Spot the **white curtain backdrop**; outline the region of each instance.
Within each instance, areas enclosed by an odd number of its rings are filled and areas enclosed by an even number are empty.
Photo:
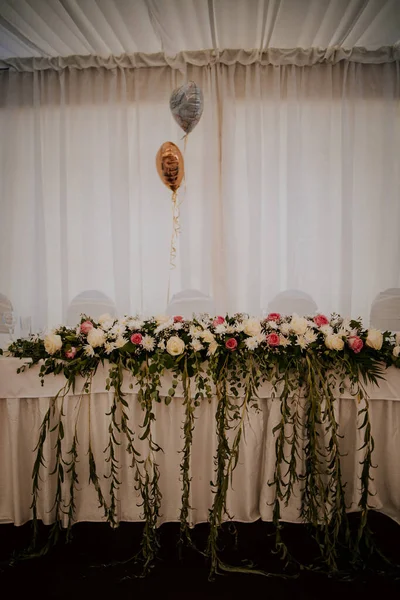
[[[183,147],[182,133],[168,112],[170,91],[185,80],[184,74],[167,66],[135,69],[72,69],[0,73],[0,292],[9,296],[19,317],[32,315],[34,329],[63,322],[70,300],[83,290],[98,289],[115,301],[118,313],[159,313],[166,309],[169,271],[169,247],[172,227],[170,191],[159,180],[155,166],[156,151],[167,139],[179,144],[185,157],[186,180],[181,189],[181,231],[177,268],[171,272],[171,295],[185,288],[197,289],[214,297],[218,312],[239,310],[258,314],[279,291],[289,288],[304,290],[314,298],[320,310],[368,318],[372,299],[383,289],[400,286],[400,118],[399,109],[400,83],[399,62],[376,65],[342,62],[308,67],[260,65],[218,64],[201,67],[187,65],[186,78],[195,80],[203,89],[205,106],[202,119]]]

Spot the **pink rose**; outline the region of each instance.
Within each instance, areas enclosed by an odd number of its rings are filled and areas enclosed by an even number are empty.
[[[227,349],[232,351],[236,350],[238,344],[236,339],[232,338],[230,338],[226,341],[225,345]]]
[[[132,343],[136,345],[140,345],[142,342],[142,334],[138,333],[133,333],[130,339]]]
[[[324,325],[328,325],[329,323],[329,321],[327,317],[323,315],[319,314],[320,315],[316,315],[313,320],[315,324],[319,327],[323,326]]]
[[[213,326],[215,327],[224,323],[225,321],[224,317],[220,316],[217,316],[213,321]]]
[[[182,322],[184,320],[182,316],[178,315],[177,316],[173,316],[175,317],[173,318],[175,323],[180,322]]]
[[[93,328],[93,324],[91,321],[87,320],[83,322],[82,322],[80,326],[80,331],[85,334],[88,334],[90,330],[94,329]]]
[[[279,346],[280,344],[280,338],[278,334],[276,333],[270,333],[270,334],[266,336],[266,340],[269,346]]]
[[[281,317],[282,316],[278,313],[273,312],[269,314],[268,315],[266,319],[268,321],[279,321]]]
[[[66,358],[73,359],[75,356],[77,352],[77,349],[75,347],[71,347],[71,349],[70,350],[65,352],[65,354]]]
[[[363,347],[365,345],[364,344],[361,338],[357,336],[350,336],[348,340],[348,344],[351,350],[355,353],[359,353]]]

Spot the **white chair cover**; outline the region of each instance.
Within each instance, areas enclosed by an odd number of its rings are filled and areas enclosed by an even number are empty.
[[[400,332],[400,288],[390,288],[380,293],[374,300],[371,306],[370,321],[370,325],[371,327],[385,331]]]
[[[73,326],[79,323],[82,313],[95,319],[99,318],[103,314],[109,313],[112,316],[116,316],[116,308],[114,302],[104,294],[102,292],[95,290],[89,290],[81,293],[72,300],[68,308],[66,321],[68,326]]]
[[[278,294],[272,299],[268,305],[268,313],[277,312],[286,315],[296,314],[300,316],[309,315],[314,315],[317,311],[317,305],[311,296],[299,290],[286,290]]]
[[[174,295],[167,307],[166,314],[172,316],[179,315],[187,319],[191,319],[194,313],[196,314],[207,313],[211,315],[215,315],[215,306],[211,297],[197,290],[189,289],[188,290],[184,290]]]

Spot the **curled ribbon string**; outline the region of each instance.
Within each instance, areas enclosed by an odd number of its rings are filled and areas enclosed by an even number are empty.
[[[177,193],[175,190],[172,195],[172,232],[170,248],[170,269],[168,281],[167,304],[169,303],[170,295],[171,269],[172,270],[177,267],[175,262],[177,254],[176,244],[180,231],[180,224],[179,220],[180,214],[180,204],[178,201]]]

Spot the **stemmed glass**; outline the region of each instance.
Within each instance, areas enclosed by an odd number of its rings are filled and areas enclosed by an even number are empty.
[[[29,339],[31,332],[31,318],[30,316],[28,317],[21,317],[20,320],[20,337],[23,339]]]
[[[10,337],[13,342],[14,338],[14,332],[16,321],[15,313],[12,311],[7,311],[2,314],[2,321],[3,323],[7,328],[9,332]]]

